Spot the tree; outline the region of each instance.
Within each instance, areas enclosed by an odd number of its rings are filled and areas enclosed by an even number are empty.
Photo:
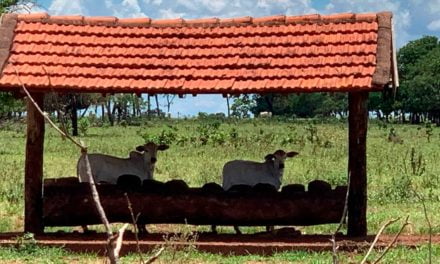
[[[164,97],[166,99],[166,103],[167,113],[169,116],[170,112],[170,108],[173,103],[173,102],[176,97],[176,95],[174,94],[165,94]]]
[[[11,118],[15,115],[21,116],[21,113],[25,111],[24,101],[17,99],[15,99],[11,93],[1,92],[0,93],[0,119],[4,119],[2,118],[9,119]]]
[[[18,0],[2,0],[0,3],[0,14],[5,13],[9,10],[8,9],[16,5],[20,1]]]
[[[72,125],[72,136],[79,136],[78,129],[78,110],[83,109],[87,109],[92,104],[98,101],[98,95],[84,94],[75,93],[61,94],[51,93],[45,95],[45,110],[51,112],[57,112],[58,118],[63,125],[66,121],[67,116],[70,120]]]
[[[401,81],[400,92],[398,99],[402,101],[402,107],[404,111],[411,113],[411,123],[420,123],[424,117],[440,125],[440,83],[439,79],[440,73],[440,44],[436,36],[425,36],[423,38],[410,42],[399,50],[398,56],[399,62],[399,73]]]
[[[30,13],[33,7],[38,6],[37,1],[35,0],[1,0],[0,3],[0,14],[5,13],[11,13],[20,11],[24,11]]]
[[[232,116],[240,118],[249,118],[252,107],[254,107],[254,102],[249,95],[246,94],[234,99],[233,103],[231,107],[232,112]]]

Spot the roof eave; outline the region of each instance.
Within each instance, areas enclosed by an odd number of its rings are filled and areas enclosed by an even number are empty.
[[[1,75],[4,67],[7,62],[8,59],[10,54],[10,51],[14,36],[14,32],[17,22],[17,14],[3,14],[0,19],[0,77]]]
[[[391,72],[392,44],[392,12],[382,12],[377,14],[378,30],[377,42],[376,63],[376,67],[375,71],[373,75],[372,84],[373,87],[383,87],[391,82],[392,75]]]

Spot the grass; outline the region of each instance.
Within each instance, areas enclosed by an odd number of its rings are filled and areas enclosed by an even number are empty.
[[[156,263],[221,263],[225,264],[242,263],[301,263],[320,264],[329,263],[332,257],[330,252],[316,252],[294,251],[281,253],[277,253],[271,256],[246,255],[242,256],[222,255],[196,251],[189,254],[183,251],[174,252],[165,250]],[[103,258],[94,254],[84,254],[73,253],[62,248],[44,247],[31,247],[19,249],[12,247],[0,248],[0,263],[27,263],[44,264],[79,263],[87,263],[92,264],[99,263],[103,263]],[[385,255],[381,263],[390,263],[413,264],[425,263],[427,259],[427,246],[422,246],[415,248],[396,247]],[[339,258],[341,263],[359,263],[366,252],[339,252]],[[121,263],[138,263],[139,255],[131,254],[121,257]],[[381,251],[373,251],[368,260],[375,260],[381,253]],[[440,246],[437,245],[433,247],[433,256],[440,256]],[[436,263],[436,257],[432,263]],[[149,256],[145,253],[144,258]]]
[[[86,136],[79,137],[89,146],[89,152],[99,152],[124,157],[138,145],[142,144],[146,140],[157,140],[170,144],[170,149],[159,154],[155,178],[162,181],[173,179],[183,179],[191,186],[200,186],[208,182],[221,183],[221,168],[227,160],[238,159],[262,160],[265,155],[279,149],[299,151],[300,155],[286,162],[283,184],[294,183],[306,184],[315,179],[326,180],[334,186],[345,184],[347,175],[347,122],[331,121],[297,121],[266,119],[255,120],[226,120],[221,122],[217,120],[156,120],[142,122],[141,126],[131,127],[89,127]],[[433,221],[440,218],[440,128],[434,128],[429,143],[425,126],[389,124],[370,122],[368,132],[367,152],[368,182],[368,230],[372,233],[378,230],[383,223],[392,218],[409,215],[412,225],[404,231],[410,234],[426,234],[428,229],[425,221],[421,204],[413,192],[418,191],[425,200],[435,233],[440,233],[439,221]],[[19,231],[23,229],[23,187],[25,139],[25,124],[0,124],[0,232]],[[79,150],[72,144],[62,139],[48,126],[45,139],[44,178],[76,176],[76,163],[80,155]],[[300,227],[303,233],[329,233],[336,229],[334,224],[310,227]],[[289,255],[280,255],[277,259],[302,263],[322,263],[320,262],[301,262],[301,255],[311,256],[307,253],[293,253]],[[386,141],[391,126],[404,141],[403,145]],[[316,254],[312,259],[328,259],[328,254]],[[385,233],[394,233],[400,228],[396,225],[387,229]],[[245,232],[253,232],[259,228],[244,228]],[[203,255],[203,258],[210,259],[218,256]],[[205,231],[207,227],[193,227]],[[227,232],[231,232],[231,228],[224,228]],[[395,250],[392,254],[397,254],[400,250]],[[399,260],[399,256],[389,254]],[[412,250],[416,256],[418,250]]]

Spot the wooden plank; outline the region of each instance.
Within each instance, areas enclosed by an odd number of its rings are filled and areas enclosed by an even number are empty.
[[[183,223],[202,225],[236,225],[251,226],[274,225],[313,225],[339,222],[343,211],[346,187],[341,187],[326,192],[270,193],[231,193],[227,192],[217,193],[204,191],[200,188],[189,189],[183,193],[167,191],[154,193],[143,190],[128,192],[135,216],[140,213],[138,223],[142,224],[157,223]],[[46,226],[75,226],[97,224],[101,223],[90,194],[88,183],[62,185],[52,183],[44,186],[44,222]],[[132,222],[123,190],[114,185],[97,185],[102,205],[110,222]]]
[[[367,134],[368,112],[367,108],[368,92],[358,92],[354,93],[349,93],[349,155],[348,168],[350,179],[348,209],[348,236],[365,236],[367,233],[366,212],[367,208],[367,185],[366,162],[366,140]]]
[[[30,100],[27,100],[27,134],[26,149],[25,172],[25,220],[24,231],[38,234],[44,232],[43,219],[42,189],[43,169],[43,160],[44,138],[45,131],[44,122],[44,117],[39,113]],[[32,96],[41,109],[44,103],[44,94],[40,93],[34,93]]]

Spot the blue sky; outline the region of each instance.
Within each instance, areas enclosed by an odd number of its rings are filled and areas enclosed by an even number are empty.
[[[440,38],[440,0],[319,0],[315,1],[309,0],[36,0],[41,8],[34,8],[35,12],[47,12],[52,15],[64,15],[79,14],[87,16],[145,17],[158,18],[174,18],[181,17],[187,19],[191,18],[252,16],[254,17],[283,14],[287,15],[320,14],[326,14],[346,12],[353,12],[357,13],[366,12],[392,11],[394,15],[394,22],[397,47],[405,45],[408,41],[416,39],[426,35],[433,35]],[[220,95],[200,95],[196,97],[188,96],[184,99],[176,98],[171,108],[172,115],[176,117],[178,112],[182,115],[193,115],[199,112],[226,112],[226,100]]]

